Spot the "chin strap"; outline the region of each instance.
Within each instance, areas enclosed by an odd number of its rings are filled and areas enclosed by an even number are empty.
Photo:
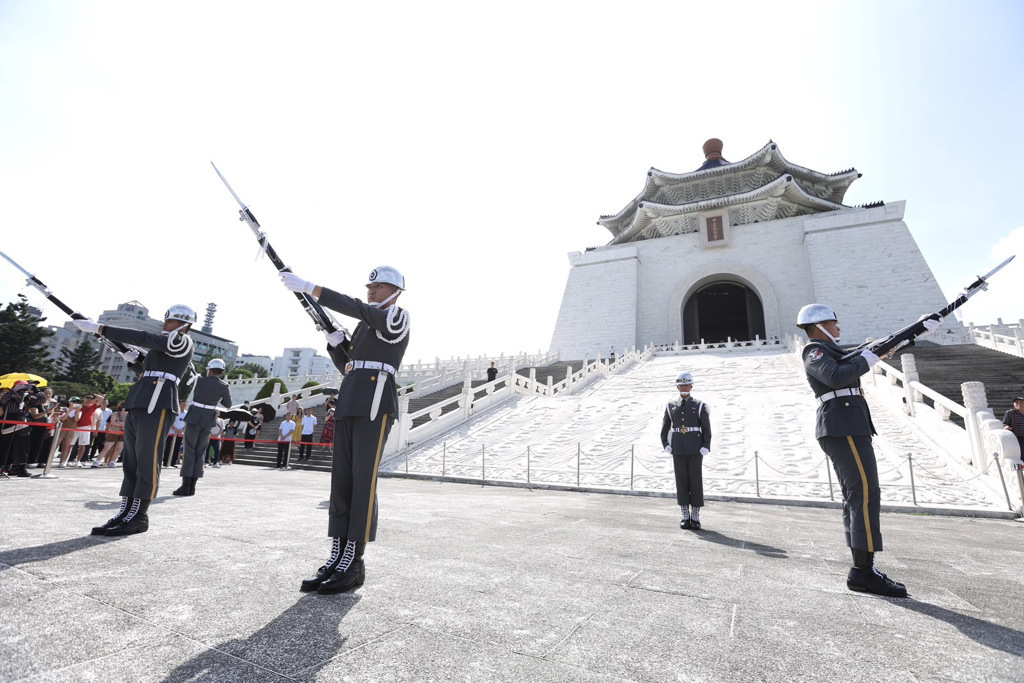
[[[816,327],[821,331],[834,343],[838,344],[840,340],[840,337],[834,336],[827,331],[820,323],[815,323],[815,327]]]
[[[398,290],[382,302],[372,302],[367,305],[377,308],[383,307],[395,298],[400,294],[401,290]]]

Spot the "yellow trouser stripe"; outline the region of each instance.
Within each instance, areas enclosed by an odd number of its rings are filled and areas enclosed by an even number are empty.
[[[157,431],[157,436],[154,442],[153,455],[152,459],[153,465],[152,479],[153,485],[149,500],[155,499],[158,487],[158,479],[162,461],[162,445],[166,437],[165,420],[169,411],[161,410],[160,422]],[[164,436],[163,440],[160,435]]]
[[[856,447],[852,436],[848,436],[848,442],[857,465],[862,482],[862,488],[863,492],[862,499],[863,514],[866,532],[867,536],[868,552],[874,552],[873,543],[873,536],[869,511],[869,499],[870,491],[868,485],[867,477],[858,451]]]
[[[364,537],[364,542],[368,542],[372,523],[372,517],[374,506],[377,475],[380,460],[385,442],[385,438],[388,416],[384,415],[382,419],[382,425],[375,460],[371,482],[371,486],[366,519],[367,519]]]

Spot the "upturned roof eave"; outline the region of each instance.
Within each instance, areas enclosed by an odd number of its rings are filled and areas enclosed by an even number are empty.
[[[641,209],[655,212],[661,216],[675,215],[706,211],[731,206],[739,205],[773,196],[784,197],[798,204],[823,211],[832,211],[850,208],[844,205],[819,198],[805,192],[792,176],[787,174],[780,177],[768,184],[751,191],[682,205],[669,205],[642,201],[637,203],[637,210],[629,227],[613,237],[608,246],[630,241],[640,230],[637,219]]]

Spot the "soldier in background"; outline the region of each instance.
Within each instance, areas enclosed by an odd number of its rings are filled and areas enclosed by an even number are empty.
[[[709,452],[712,438],[708,405],[691,397],[693,378],[689,371],[677,375],[676,382],[679,395],[668,403],[663,420],[661,435],[661,441],[664,448],[673,458],[678,503],[682,512],[681,529],[701,529],[700,509],[704,504],[702,472],[702,460]]]
[[[111,340],[147,349],[142,375],[132,386],[124,403],[128,413],[124,427],[123,476],[120,492],[122,498],[119,512],[105,523],[92,529],[92,535],[120,536],[145,532],[149,528],[148,510],[151,500],[156,497],[159,482],[161,447],[178,403],[178,384],[189,370],[195,344],[188,333],[196,318],[195,310],[183,305],[173,305],[165,312],[163,328],[160,334],[99,324],[87,319],[72,321],[78,329],[91,334],[100,334]],[[136,358],[129,352],[125,359],[132,363]]]
[[[880,358],[867,348],[847,360],[843,359],[847,352],[839,346],[840,328],[836,314],[830,307],[820,304],[809,304],[799,310],[796,325],[806,332],[809,340],[802,352],[806,376],[818,402],[815,434],[821,448],[831,461],[842,488],[844,525],[847,544],[851,549],[854,563],[848,574],[847,585],[850,590],[894,597],[908,597],[904,584],[894,581],[874,567],[874,554],[883,550],[880,528],[880,489],[872,439],[875,433],[868,405],[862,394],[860,380]],[[925,319],[927,333],[939,327],[939,321]]]
[[[393,267],[381,266],[371,272],[367,284],[367,303],[306,281],[291,273],[281,273],[282,282],[288,290],[316,296],[322,306],[360,320],[352,336],[337,401],[328,532],[332,540],[332,549],[328,560],[314,575],[301,583],[301,591],[316,590],[322,594],[343,592],[363,584],[366,575],[362,557],[366,543],[375,540],[377,520],[376,481],[380,458],[390,430],[398,416],[398,399],[395,375],[400,365],[409,341],[409,314],[394,303],[405,288],[404,277]],[[346,341],[344,331],[327,336],[330,347],[338,347]]]
[[[216,357],[207,363],[207,376],[197,380],[190,405],[185,416],[184,449],[181,472],[182,485],[172,493],[179,496],[194,496],[197,482],[203,475],[205,457],[209,447],[211,431],[217,422],[216,413],[218,404],[231,408],[231,397],[229,385],[221,378],[225,370],[225,361]]]

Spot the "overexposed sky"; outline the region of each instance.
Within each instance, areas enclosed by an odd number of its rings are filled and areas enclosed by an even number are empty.
[[[1024,318],[1024,301],[1011,286],[1024,276],[1024,215],[1019,200],[1024,141],[1024,6],[1016,2],[672,2],[364,3],[318,2],[176,2],[1,0],[0,16],[0,247],[50,286],[57,296],[89,316],[136,298],[158,316],[171,303],[219,304],[213,333],[235,340],[243,353],[278,355],[285,346],[323,347],[323,341],[266,259],[257,262],[257,243],[208,162],[214,161],[254,212],[282,259],[304,278],[359,297],[369,270],[385,262],[404,271],[409,289],[401,298],[413,324],[406,363],[442,357],[547,350],[569,268],[566,253],[604,244],[611,238],[596,219],[617,212],[641,190],[649,167],[679,174],[703,163],[701,145],[709,136],[723,139],[725,158],[738,162],[773,139],[791,162],[827,173],[856,167],[863,175],[846,194],[846,204],[907,200],[906,221],[948,297],[1016,249],[1021,257],[965,307],[964,318],[980,324]],[[0,261],[0,304],[24,291],[58,324],[67,319]]]

